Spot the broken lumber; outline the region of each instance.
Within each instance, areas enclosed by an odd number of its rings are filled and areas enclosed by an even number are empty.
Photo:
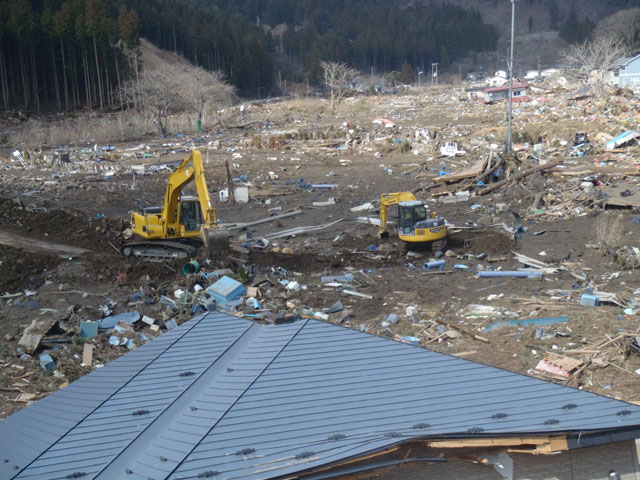
[[[489,160],[489,156],[485,158],[480,160],[470,168],[466,170],[438,177],[433,180],[434,183],[448,183],[455,182],[469,178],[472,178],[483,173],[485,170]]]
[[[504,160],[502,157],[498,157],[498,159],[496,163],[488,169],[478,175],[473,179],[473,183],[476,183],[486,177],[494,173],[504,164]],[[492,153],[489,159],[488,166],[491,166],[491,161],[493,157]]]
[[[452,329],[454,329],[466,334],[477,340],[481,341],[485,343],[491,343],[488,339],[477,334],[472,331],[460,326],[436,319],[435,321],[439,323]]]
[[[19,347],[23,347],[24,352],[31,354],[38,348],[43,337],[48,333],[58,320],[55,317],[43,320],[33,320],[31,324],[24,330],[23,334],[18,343]]]
[[[485,195],[492,192],[513,181],[517,181],[528,176],[537,172],[544,171],[552,168],[564,162],[563,158],[558,159],[543,165],[539,165],[504,180],[497,182],[486,188],[479,191],[478,194],[481,195]]]

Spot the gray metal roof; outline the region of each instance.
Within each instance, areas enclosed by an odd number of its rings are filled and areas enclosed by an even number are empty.
[[[233,479],[268,479],[331,463],[418,437],[609,431],[640,426],[640,407],[488,366],[314,320],[307,319],[280,325],[263,325],[221,313],[208,313],[192,320],[0,422],[0,478],[60,479],[75,478],[177,479],[198,478]]]
[[[629,56],[621,57],[614,62],[611,68],[616,69],[628,66],[630,63],[640,57],[640,55],[637,55],[633,56]]]

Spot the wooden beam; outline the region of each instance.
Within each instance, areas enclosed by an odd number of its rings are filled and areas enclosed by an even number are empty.
[[[560,158],[543,165],[539,165],[523,172],[515,175],[504,180],[502,180],[493,184],[488,187],[478,191],[478,195],[485,195],[498,189],[507,184],[511,182],[517,181],[539,171],[544,171],[552,168],[562,163],[565,159]]]
[[[560,443],[552,443],[557,439],[562,439],[566,450],[566,437],[494,437],[492,438],[476,438],[462,439],[440,440],[426,441],[427,445],[432,448],[466,448],[511,446],[534,445],[538,446],[551,445],[563,445]]]

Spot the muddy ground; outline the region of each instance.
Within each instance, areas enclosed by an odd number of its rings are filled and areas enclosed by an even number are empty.
[[[577,215],[542,221],[525,215],[535,193],[550,186],[551,177],[540,175],[463,203],[440,204],[424,189],[417,196],[457,228],[493,221],[527,228],[516,237],[499,228],[481,228],[472,231],[451,228],[445,272],[426,271],[422,265],[436,256],[428,247],[406,255],[398,239],[379,240],[376,226],[358,222],[358,216],[377,217],[377,210],[353,213],[350,208],[379,199],[381,193],[419,190],[443,169],[473,164],[480,151],[466,159],[442,159],[429,148],[417,155],[394,148],[312,148],[302,140],[288,140],[280,149],[248,148],[249,140],[260,131],[239,134],[233,129],[209,135],[211,140],[230,138],[239,149],[211,148],[211,141],[203,143],[210,189],[215,193],[226,184],[225,160],[230,162],[233,176],[246,175],[252,198],[248,204],[215,203],[221,222],[249,222],[301,207],[300,215],[249,228],[253,238],[294,227],[321,225],[342,219],[330,228],[272,241],[269,250],[251,252],[247,266],[252,265],[255,279],[283,269],[304,288],[291,292],[278,283],[264,289],[262,302],[273,310],[322,311],[340,300],[352,316],[330,315],[329,321],[395,339],[416,335],[425,347],[518,372],[541,376],[533,369],[546,352],[561,353],[613,338],[621,332],[640,332],[637,313],[627,314],[615,303],[596,307],[580,306],[580,295],[589,287],[630,296],[640,287],[640,279],[633,269],[622,269],[605,250],[601,252],[596,225],[606,212],[597,202],[588,205]],[[12,166],[5,169],[0,192],[0,236],[11,239],[0,246],[0,365],[0,418],[91,371],[81,364],[83,342],[74,336],[69,342],[42,346],[32,355],[25,354],[16,344],[30,321],[58,315],[62,338],[78,328],[81,320],[102,318],[101,306],[110,300],[116,303],[113,314],[135,309],[161,322],[177,316],[158,301],[178,288],[191,288],[195,280],[184,277],[179,262],[157,263],[122,257],[117,251],[131,211],[141,205],[161,205],[168,170],[135,177],[125,170],[112,176],[77,174],[59,177],[52,168],[23,169]],[[640,401],[640,359],[628,342],[608,352],[607,364],[584,369],[569,385],[629,401]],[[477,278],[480,269],[515,270],[519,265],[512,251],[568,269],[539,279]],[[512,327],[493,332],[482,331],[494,320],[569,316],[569,323],[539,327]],[[473,120],[465,119],[467,138],[491,126],[504,114],[500,105],[480,108]],[[321,275],[356,274],[356,291],[372,298],[355,297],[322,284]],[[94,365],[101,365],[128,351],[124,346],[112,347],[103,333],[95,338]],[[622,241],[637,247],[640,224],[632,222],[637,212],[619,209]],[[144,163],[159,163],[183,159],[190,144],[186,143]],[[465,309],[475,303],[499,308],[495,318],[466,316]],[[58,365],[54,373],[43,371],[38,364],[38,355],[47,349]],[[455,125],[460,113],[451,108],[428,124]],[[442,321],[486,337],[487,343],[448,327]],[[363,120],[385,113],[374,109],[355,111]],[[337,188],[302,189],[301,184],[337,184]],[[238,267],[232,263],[212,262],[206,268]],[[382,324],[390,313],[398,315],[398,324]],[[571,272],[587,272],[588,280],[578,280]],[[331,206],[313,206],[331,198],[337,202]],[[64,246],[88,250],[82,253],[64,251]],[[590,166],[592,157],[571,161]],[[150,338],[159,333],[136,328]],[[343,119],[332,120],[339,129]],[[123,151],[132,145],[115,145]],[[206,266],[204,255],[197,259]],[[495,208],[503,202],[508,208]]]

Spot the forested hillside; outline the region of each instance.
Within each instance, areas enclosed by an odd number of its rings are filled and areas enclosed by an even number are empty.
[[[324,0],[320,2],[312,0],[249,0],[242,2],[230,0],[220,0],[216,2],[221,9],[236,12],[270,26],[286,24],[282,38],[276,43],[291,60],[300,64],[313,81],[320,81],[319,62],[323,60],[343,61],[366,72],[372,67],[377,71],[400,70],[404,62],[423,69],[434,61],[446,66],[459,57],[486,50],[495,49],[497,34],[494,28],[483,23],[481,16],[476,11],[440,4],[421,5],[414,2],[378,0]]]
[[[118,92],[124,80],[137,73],[138,59],[136,52],[139,36],[144,35],[165,48],[176,49],[195,62],[211,70],[223,70],[242,94],[255,95],[270,91],[273,73],[267,38],[255,24],[243,18],[225,18],[221,12],[204,2],[175,0],[132,0],[125,2],[121,0],[0,0],[0,77],[1,105],[6,109],[17,107],[40,111],[42,106],[66,111],[80,107],[102,108],[119,105]]]
[[[400,69],[403,63],[420,66],[436,62],[446,65],[458,56],[494,47],[497,35],[493,27],[486,26],[477,12],[450,6],[407,6],[405,0],[390,2],[383,0],[244,0],[0,0],[0,104],[4,109],[49,110],[66,111],[82,107],[104,109],[119,106],[118,93],[124,80],[139,73],[136,49],[139,37],[143,36],[161,48],[176,51],[198,65],[223,72],[242,96],[263,96],[274,92],[274,59],[279,62],[280,77],[298,81],[305,77],[312,83],[320,81],[319,64],[321,60],[343,61],[368,72],[372,66],[377,71]],[[270,27],[286,25],[279,36],[272,36]]]

